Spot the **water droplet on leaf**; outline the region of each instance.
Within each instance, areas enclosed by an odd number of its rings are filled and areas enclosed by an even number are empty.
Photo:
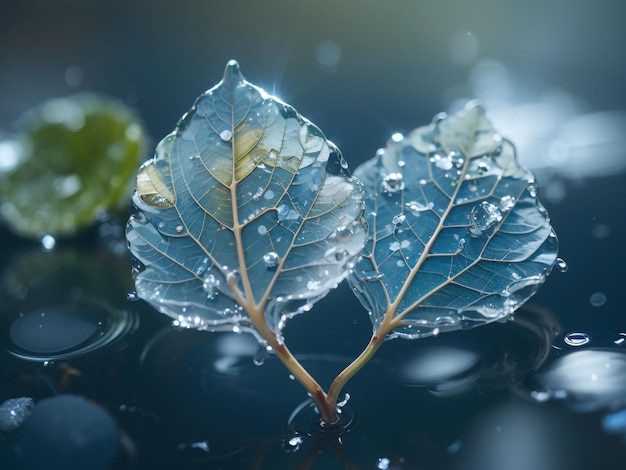
[[[399,214],[399,215],[394,216],[392,220],[392,224],[398,226],[396,225],[400,225],[405,222],[406,218],[407,217],[403,214]]]
[[[403,190],[405,186],[403,180],[403,175],[400,173],[390,173],[383,178],[382,185],[382,192],[390,194],[396,193]]]
[[[353,235],[353,231],[350,227],[342,226],[338,228],[337,229],[334,234],[334,239],[337,241],[341,242],[345,242],[349,241],[352,237]]]
[[[223,130],[220,134],[220,139],[224,141],[230,141],[232,137],[232,132],[229,130]]]
[[[507,212],[513,208],[516,202],[515,197],[508,195],[506,195],[501,198],[499,205],[500,210],[503,212]]]
[[[276,268],[279,263],[280,259],[278,254],[275,252],[267,252],[263,257],[263,261],[268,269],[271,269]]]
[[[219,293],[218,289],[220,284],[220,281],[213,274],[209,274],[204,277],[203,284],[203,289],[207,294],[207,298],[211,300],[215,298]]]
[[[480,237],[488,230],[494,226],[494,225],[502,220],[502,216],[500,210],[495,205],[483,200],[480,204],[473,207],[468,217],[469,222],[468,231],[474,237]]]

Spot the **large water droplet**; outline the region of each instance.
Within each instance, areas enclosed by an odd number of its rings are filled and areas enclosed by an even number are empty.
[[[474,237],[480,237],[488,230],[494,226],[494,225],[502,220],[502,215],[499,209],[495,205],[483,200],[479,205],[473,207],[468,217],[469,222],[468,231]]]
[[[591,341],[591,337],[587,333],[581,332],[572,332],[567,334],[564,338],[564,342],[569,345],[576,347],[582,346],[587,344]]]
[[[391,194],[399,192],[403,190],[405,186],[403,181],[403,177],[401,173],[390,173],[383,178],[381,192]]]
[[[263,261],[267,268],[270,269],[276,268],[276,267],[279,263],[280,259],[278,254],[275,252],[267,252],[263,257]]]
[[[232,132],[229,130],[226,129],[220,132],[220,139],[224,141],[230,141],[232,137]]]

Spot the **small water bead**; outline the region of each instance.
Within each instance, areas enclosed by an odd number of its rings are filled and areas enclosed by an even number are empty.
[[[557,258],[556,261],[556,269],[563,273],[566,273],[569,267],[567,264],[567,262],[562,258]]]
[[[537,186],[535,182],[531,180],[528,185],[527,188],[528,191],[530,196],[534,198],[535,197],[537,196]]]
[[[54,250],[55,247],[57,242],[54,236],[50,235],[51,234],[46,234],[41,237],[40,241],[42,246],[45,251],[50,251]]]
[[[502,212],[507,212],[511,210],[514,206],[516,202],[516,198],[510,195],[505,195],[507,196],[504,196],[500,199],[499,208]]]
[[[267,234],[268,231],[265,225],[259,225],[257,231],[259,235],[263,235]]]
[[[373,282],[381,280],[384,276],[384,273],[382,273],[375,271],[366,271],[368,272],[363,272],[363,276],[362,280],[366,282]]]
[[[453,161],[450,155],[446,156],[438,155],[440,154],[435,154],[430,158],[430,162],[434,163],[437,168],[441,170],[446,171],[452,169],[454,165]]]
[[[406,220],[406,216],[403,214],[399,214],[395,216],[394,216],[392,220],[392,224],[397,226],[403,224]]]
[[[390,173],[383,178],[382,185],[382,192],[390,194],[398,193],[404,189],[405,185],[403,181],[403,175],[400,173]]]
[[[271,350],[271,347],[270,347],[266,345],[259,345],[254,356],[253,361],[254,365],[259,366],[263,365],[265,361],[268,357]]]
[[[403,134],[398,132],[399,133],[394,133],[391,137],[391,139],[392,141],[397,143],[401,142],[404,138]]]
[[[320,281],[317,281],[311,280],[307,282],[307,289],[310,290],[317,290],[320,286],[321,285]]]
[[[565,335],[564,340],[565,343],[571,346],[578,347],[588,344],[591,341],[591,337],[587,333],[581,332],[572,332]]]
[[[195,274],[199,276],[201,276],[206,273],[206,272],[212,268],[212,263],[208,257],[204,257],[203,259],[199,261],[194,270]]]
[[[335,252],[334,257],[336,261],[340,262],[344,260],[349,256],[349,252],[346,250],[341,250],[343,251],[339,251]]]
[[[280,261],[280,259],[279,255],[275,252],[267,252],[263,257],[263,261],[267,268],[270,269],[276,268]]]
[[[133,291],[127,293],[127,300],[132,301],[136,301],[140,300],[140,298],[137,292]]]
[[[224,129],[226,130],[221,131],[219,136],[222,141],[230,141],[232,138],[232,133],[230,130]]]
[[[215,299],[219,292],[218,290],[220,283],[219,279],[217,279],[213,274],[209,274],[204,277],[203,284],[203,288],[206,293],[209,300]]]
[[[488,230],[494,226],[494,225],[502,220],[502,215],[499,209],[495,205],[483,200],[479,205],[473,207],[468,217],[469,223],[468,230],[471,235],[476,238],[481,236]]]
[[[423,205],[416,201],[412,201],[405,203],[405,205],[410,211],[414,213],[426,211],[430,210],[434,207],[434,203],[432,202],[427,203],[429,204]]]
[[[304,437],[297,435],[286,439],[283,443],[283,451],[290,453],[297,452],[304,441]]]
[[[379,458],[378,461],[377,469],[382,470],[388,470],[390,467],[390,463],[391,463],[390,459],[386,458]]]

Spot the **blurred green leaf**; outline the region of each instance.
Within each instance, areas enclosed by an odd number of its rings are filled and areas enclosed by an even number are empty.
[[[127,226],[127,237],[134,263],[136,288],[139,296],[184,326],[212,330],[219,325],[250,327],[250,316],[255,327],[267,327],[278,335],[288,317],[306,310],[345,277],[366,241],[366,231],[362,217],[364,195],[361,183],[347,175],[346,165],[338,149],[326,139],[318,128],[301,116],[291,107],[244,80],[236,62],[230,61],[221,82],[199,97],[189,112],[182,117],[175,131],[160,141],[154,157],[140,168],[137,178],[137,189],[132,198],[133,212]]]
[[[517,163],[514,146],[495,132],[480,106],[472,104],[459,114],[452,116],[438,115],[431,125],[417,129],[405,137],[396,134],[376,157],[357,168],[355,174],[366,186],[366,217],[370,230],[370,239],[349,280],[361,302],[371,313],[370,317],[377,331],[384,323],[383,331],[393,330],[390,337],[418,338],[456,329],[472,327],[508,317],[538,289],[556,262],[558,244],[546,212],[537,199],[533,175]]]
[[[100,211],[111,209],[130,193],[129,183],[141,158],[144,142],[144,130],[130,109],[119,103],[91,95],[79,95],[73,97],[54,99],[27,113],[20,121],[18,131],[15,135],[0,142],[0,215],[6,224],[17,233],[25,236],[66,235],[92,224]]]

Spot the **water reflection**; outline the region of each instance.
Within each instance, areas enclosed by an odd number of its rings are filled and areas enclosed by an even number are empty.
[[[21,359],[44,362],[69,359],[91,353],[107,345],[117,344],[138,328],[138,317],[124,303],[122,282],[118,283],[114,279],[125,279],[117,273],[115,264],[108,264],[94,252],[62,248],[52,251],[33,249],[17,253],[12,261],[3,271],[0,316],[0,341],[11,354]]]
[[[534,377],[535,390],[547,394],[548,397],[564,399],[567,406],[577,411],[585,412],[626,406],[626,353],[614,350],[607,350],[587,349],[568,354],[555,360],[547,369]]]
[[[527,374],[538,369],[548,357],[551,351],[551,345],[560,328],[558,324],[550,312],[536,306],[529,305],[523,307],[512,322],[495,326],[499,331],[499,336],[493,337],[493,329],[478,329],[466,335],[445,335],[433,341],[425,341],[421,344],[416,345],[398,361],[395,374],[398,381],[407,386],[425,387],[435,396],[448,396],[463,393],[475,388],[505,387],[523,380]]]
[[[498,61],[486,59],[475,64],[470,71],[467,89],[460,92],[458,88],[451,89],[447,98],[451,112],[457,112],[468,99],[477,98],[483,102],[496,128],[502,130],[516,145],[521,163],[530,168],[542,179],[546,189],[545,197],[556,203],[565,197],[565,187],[560,179],[574,180],[618,174],[626,170],[624,151],[626,147],[626,111],[589,111],[579,98],[564,90],[553,88],[541,93],[525,88],[525,84],[515,79],[507,67]],[[527,99],[534,94],[537,98]]]

